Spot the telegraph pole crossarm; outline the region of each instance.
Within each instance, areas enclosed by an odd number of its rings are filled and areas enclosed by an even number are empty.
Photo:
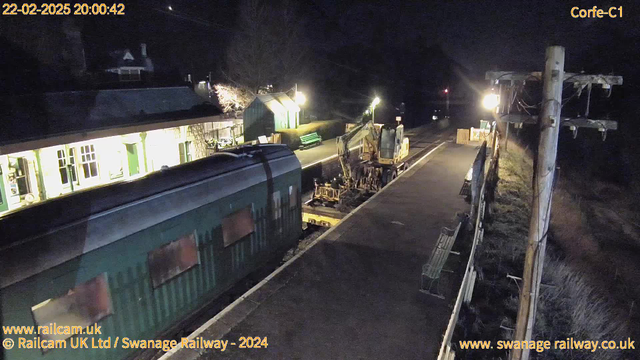
[[[579,118],[561,117],[560,119],[561,125],[566,127],[575,126],[579,127],[612,130],[618,130],[618,122],[614,120]],[[536,124],[538,121],[538,116],[534,115],[520,114],[509,114],[500,116],[499,115],[498,122],[518,123],[531,124]]]
[[[582,84],[589,84],[618,85],[623,85],[623,77],[615,75],[603,75],[601,74],[593,75],[577,73],[564,73],[563,80],[564,82],[568,82]],[[526,81],[541,81],[543,76],[542,72],[532,72],[528,73],[508,71],[490,71],[485,74],[485,80],[503,80]]]

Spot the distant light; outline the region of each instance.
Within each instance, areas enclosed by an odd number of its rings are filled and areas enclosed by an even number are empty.
[[[377,106],[380,102],[381,101],[379,97],[375,97],[372,103],[372,107],[373,107]]]
[[[499,104],[499,96],[496,94],[487,94],[483,99],[482,104],[485,109],[490,110],[495,109]]]
[[[295,102],[299,105],[304,105],[306,102],[306,96],[301,92],[296,92],[295,97]]]
[[[448,89],[444,89],[444,93],[448,93]]]
[[[169,5],[168,8],[169,11],[173,11],[173,9],[171,5]]]

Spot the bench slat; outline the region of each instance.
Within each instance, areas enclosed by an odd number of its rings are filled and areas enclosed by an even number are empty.
[[[313,133],[307,134],[300,136],[301,143],[301,147],[302,147],[319,143],[322,141],[322,137],[315,132]]]
[[[432,279],[436,279],[439,278],[441,271],[445,264],[461,225],[461,223],[459,223],[455,230],[447,228],[442,228],[437,244],[432,253],[428,262],[423,267],[423,275]]]

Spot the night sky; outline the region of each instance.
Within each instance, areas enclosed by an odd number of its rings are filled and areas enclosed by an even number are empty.
[[[330,51],[345,45],[365,45],[392,43],[401,44],[419,35],[430,44],[440,44],[451,57],[471,70],[482,72],[493,66],[520,65],[539,66],[546,44],[559,43],[567,48],[568,62],[593,48],[619,41],[621,36],[637,39],[640,35],[638,23],[638,6],[631,2],[600,1],[596,2],[533,1],[458,1],[444,2],[414,1],[349,1],[315,0],[295,2],[301,15],[307,17],[310,25],[307,29],[311,47]],[[97,25],[93,30],[85,28],[87,36],[102,36],[98,43],[111,45],[125,39],[169,44],[173,51],[186,53],[207,63],[192,66],[198,67],[219,65],[211,63],[218,57],[207,54],[212,50],[219,51],[233,34],[239,1],[193,1],[175,0],[170,2],[156,1],[127,1],[127,14],[125,18],[92,18],[86,26]],[[588,8],[594,5],[604,8],[623,5],[624,15],[622,19],[573,19],[569,10],[574,6]],[[104,29],[126,35],[110,37]],[[167,9],[170,4],[175,11],[173,17]]]
[[[445,64],[459,64],[470,78],[481,82],[486,70],[542,70],[545,46],[556,44],[566,47],[566,70],[623,74],[627,96],[637,96],[636,79],[640,80],[636,64],[640,54],[638,43],[640,32],[637,3],[622,1],[572,1],[393,1],[273,0],[291,8],[301,20],[303,44],[309,60],[299,77],[279,85],[282,89],[290,87],[296,82],[310,94],[310,102],[319,106],[345,98],[363,101],[379,91],[397,103],[409,99],[421,106],[422,96],[434,97],[439,88],[451,86],[451,70]],[[182,77],[191,73],[195,81],[203,80],[211,71],[214,81],[225,81],[226,53],[239,31],[238,18],[244,3],[236,0],[182,0],[146,1],[126,1],[125,17],[103,16],[77,16],[72,19],[81,30],[89,70],[99,70],[103,58],[109,51],[126,48],[138,49],[141,42],[147,43],[149,56],[153,59],[157,71],[172,71]],[[59,54],[59,47],[49,40],[63,21],[63,17],[22,17],[2,18],[0,33],[9,43],[19,43],[22,48],[38,48],[41,53]],[[574,19],[569,12],[573,6],[588,8],[595,5],[607,10],[610,6],[624,6],[623,19]],[[4,56],[16,59],[6,50]]]

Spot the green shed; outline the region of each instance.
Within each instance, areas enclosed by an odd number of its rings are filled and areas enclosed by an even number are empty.
[[[269,94],[258,95],[245,110],[243,115],[244,137],[245,141],[257,140],[259,136],[263,135],[268,136],[283,129],[296,129],[299,125],[299,115],[300,109],[291,98],[284,93],[273,93]]]

